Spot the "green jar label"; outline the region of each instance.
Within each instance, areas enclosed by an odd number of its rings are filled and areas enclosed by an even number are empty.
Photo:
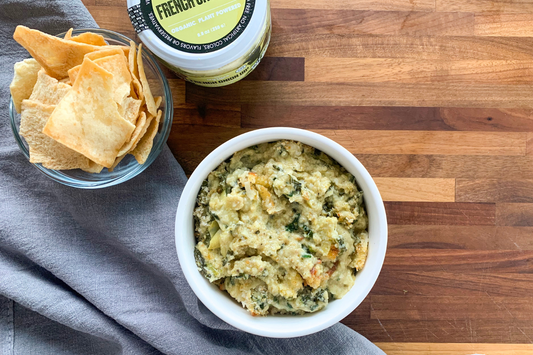
[[[159,38],[168,45],[181,51],[192,53],[207,53],[221,49],[233,42],[242,34],[250,22],[255,6],[255,0],[141,0],[141,11],[145,23],[153,32]]]

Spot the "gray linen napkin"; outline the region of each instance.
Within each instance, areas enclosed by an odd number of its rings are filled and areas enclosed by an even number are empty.
[[[292,339],[271,339],[254,336],[237,330],[218,319],[200,303],[187,284],[179,266],[174,245],[174,217],[181,191],[187,180],[183,172],[167,147],[145,172],[132,180],[114,187],[93,191],[85,191],[63,186],[48,179],[30,164],[18,149],[10,129],[8,115],[9,89],[14,63],[28,57],[28,53],[11,39],[15,26],[21,24],[53,34],[62,32],[71,27],[96,27],[95,22],[79,0],[1,0],[0,5],[0,175],[0,354],[183,354],[339,354],[384,354],[359,334],[340,324],[314,335]]]

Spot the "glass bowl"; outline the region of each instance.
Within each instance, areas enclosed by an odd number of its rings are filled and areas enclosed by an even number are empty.
[[[162,113],[159,130],[154,139],[152,149],[145,163],[139,165],[133,156],[128,154],[111,173],[106,167],[99,174],[89,173],[79,169],[69,170],[54,170],[48,169],[39,164],[32,164],[48,177],[55,181],[68,186],[84,189],[95,189],[113,186],[131,179],[141,173],[155,160],[162,150],[168,138],[172,124],[173,116],[173,104],[172,95],[168,83],[155,58],[147,49],[143,47],[142,56],[146,75],[150,83],[150,88],[153,95],[162,97],[161,109]],[[87,28],[89,29],[73,29],[73,36],[87,32],[91,32],[102,35],[110,45],[122,45],[129,46],[129,38],[121,34],[108,30]],[[20,122],[20,115],[16,111],[12,100],[10,100],[9,111],[12,130],[16,140],[23,154],[29,159],[29,149],[25,139],[19,135]],[[63,38],[65,33],[56,35]]]

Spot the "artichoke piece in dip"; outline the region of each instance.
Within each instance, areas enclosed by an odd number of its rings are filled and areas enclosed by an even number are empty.
[[[343,297],[353,287],[356,272],[364,267],[368,249],[368,220],[363,201],[363,193],[357,187],[354,176],[321,151],[299,142],[283,140],[254,146],[237,152],[208,175],[199,192],[194,212],[196,245],[195,258],[198,269],[208,280],[227,292],[254,315],[281,314],[301,314],[322,309],[329,301]]]

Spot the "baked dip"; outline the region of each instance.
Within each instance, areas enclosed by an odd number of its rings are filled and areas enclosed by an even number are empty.
[[[363,192],[358,188],[354,177],[335,161],[321,151],[300,142],[284,140],[252,146],[236,153],[211,172],[200,188],[194,213],[196,245],[195,258],[198,269],[208,280],[227,292],[254,315],[281,314],[300,314],[321,310],[331,300],[342,298],[353,286],[356,273],[364,267],[368,249],[368,220],[363,201]]]

